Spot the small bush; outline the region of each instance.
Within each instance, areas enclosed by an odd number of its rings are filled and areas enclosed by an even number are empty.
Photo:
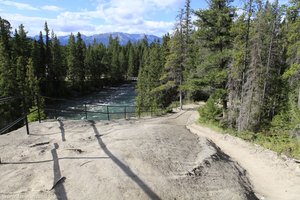
[[[290,123],[290,118],[288,114],[283,112],[277,115],[272,119],[271,126],[271,131],[275,132],[282,131],[286,131],[290,129],[289,125]]]
[[[29,110],[30,114],[28,116],[28,121],[31,122],[38,121],[38,115],[37,106],[34,106]],[[41,120],[46,118],[46,116],[43,110],[41,108],[40,110],[40,114]],[[35,110],[37,111],[34,111]]]
[[[209,98],[205,105],[200,107],[198,110],[198,111],[200,115],[200,121],[205,122],[217,122],[218,120],[222,114],[222,109],[216,104],[214,99],[213,98]]]

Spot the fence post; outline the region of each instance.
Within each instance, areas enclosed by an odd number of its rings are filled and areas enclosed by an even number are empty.
[[[110,121],[109,110],[109,106],[107,106],[107,115],[108,121]]]
[[[36,95],[37,102],[38,116],[39,123],[41,123],[40,109],[40,104],[39,97],[40,96]]]
[[[84,103],[85,109],[85,119],[87,119],[87,107],[86,103]]]
[[[138,116],[140,120],[141,114],[141,110],[140,109],[142,108],[138,108]]]
[[[29,135],[29,129],[27,116],[26,105],[26,101],[24,96],[23,99],[23,111],[24,119],[26,127],[27,135]]]
[[[126,115],[127,109],[126,111],[126,107],[125,105],[124,111],[124,115],[125,121],[127,117],[126,118],[127,113]]]
[[[57,119],[57,111],[55,107],[54,110],[54,119]]]

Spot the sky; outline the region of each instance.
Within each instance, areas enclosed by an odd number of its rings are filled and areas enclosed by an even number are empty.
[[[69,35],[72,31],[74,33],[81,32],[81,34],[88,35],[111,32],[139,33],[150,34],[161,36],[173,29],[176,17],[180,8],[183,8],[185,0],[24,0],[20,1],[16,0],[0,0],[0,17],[9,21],[14,29],[23,24],[29,36],[36,36],[43,29],[45,21],[47,21],[49,29],[54,31],[57,36]],[[207,0],[191,0],[191,7],[195,10],[207,8]]]

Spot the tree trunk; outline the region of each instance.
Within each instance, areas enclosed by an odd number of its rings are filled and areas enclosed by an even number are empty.
[[[299,88],[298,101],[298,107],[300,110],[300,86]]]
[[[225,99],[222,100],[223,114],[223,119],[226,120],[227,120],[227,107],[228,109],[227,100]]]
[[[182,96],[181,83],[182,85],[182,77],[180,74],[180,85],[179,92],[180,100],[179,98],[180,104],[180,109],[183,110]]]

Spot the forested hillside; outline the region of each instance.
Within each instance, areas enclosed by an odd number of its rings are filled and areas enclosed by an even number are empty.
[[[190,6],[190,0],[186,0],[185,6],[178,16],[172,36],[166,35],[161,46],[153,45],[144,56],[144,63],[140,69],[137,89],[138,93],[137,104],[141,106],[167,107],[172,101],[177,101],[183,98],[187,100],[207,100],[206,105],[200,109],[202,121],[219,123],[223,127],[232,128],[240,132],[245,131],[263,131],[267,130],[285,132],[287,131],[295,135],[299,135],[300,121],[300,1],[292,0],[286,5],[279,5],[278,0],[273,2],[258,0],[244,1],[244,8],[236,8],[231,0],[209,0],[209,8],[191,11]],[[196,19],[193,25],[191,20],[193,14]]]

